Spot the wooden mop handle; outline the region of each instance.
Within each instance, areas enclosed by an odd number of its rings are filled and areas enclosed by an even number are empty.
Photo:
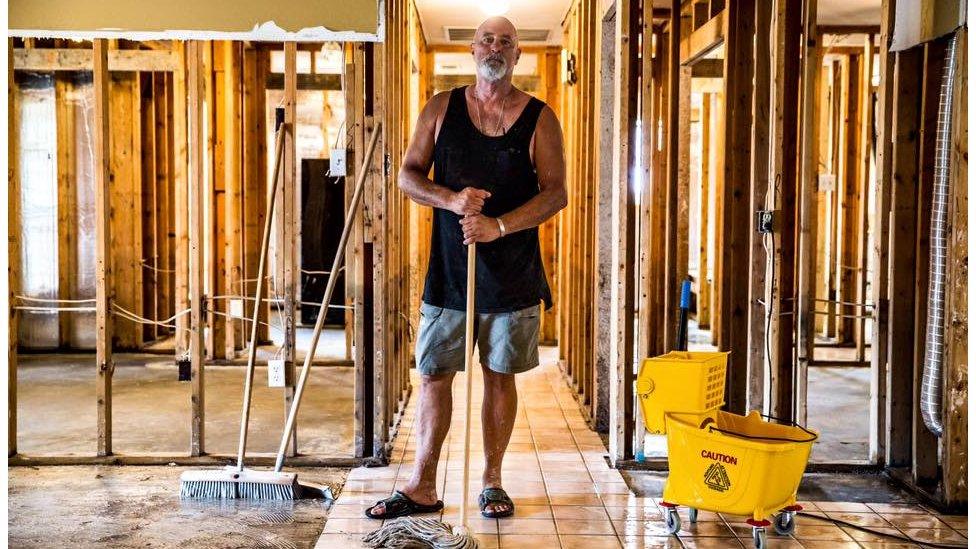
[[[321,304],[313,331],[309,349],[306,355],[291,407],[285,425],[276,459],[275,472],[280,472],[284,463],[284,454],[294,429],[294,424],[310,371],[313,358],[315,354],[320,334],[337,280],[337,276],[353,224],[362,196],[367,174],[370,168],[374,150],[381,130],[381,123],[377,123],[373,130],[357,179],[354,193],[349,205],[342,234],[329,276],[323,300]]]
[[[463,472],[462,495],[460,507],[458,525],[462,528],[466,528],[469,481],[470,434],[471,428],[471,404],[473,373],[474,326],[475,304],[476,244],[471,243],[468,247],[467,284],[465,339],[465,379],[463,453]]]

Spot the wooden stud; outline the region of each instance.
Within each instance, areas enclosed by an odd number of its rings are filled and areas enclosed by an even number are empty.
[[[206,140],[203,127],[205,114],[203,100],[207,75],[204,65],[204,50],[210,48],[210,42],[192,41],[187,43],[188,87],[187,110],[189,115],[187,128],[189,165],[188,186],[189,209],[188,231],[190,326],[191,334],[189,348],[191,367],[191,436],[190,453],[193,457],[205,454],[205,424],[204,377],[205,371],[203,361],[205,346],[204,336],[206,321],[203,311],[204,292],[204,221],[203,217],[205,180],[204,171]]]
[[[797,295],[796,307],[797,336],[794,420],[804,425],[807,421],[807,367],[813,359],[814,339],[814,253],[817,241],[816,218],[816,203],[818,143],[815,133],[819,125],[819,115],[820,111],[818,90],[821,77],[821,38],[816,31],[817,0],[805,0],[803,18],[804,40],[802,48],[803,60],[801,113],[801,161],[798,197],[799,236],[797,250]]]
[[[174,315],[190,309],[189,228],[188,132],[187,128],[188,120],[187,51],[190,46],[186,43],[174,40],[173,47],[179,58],[179,67],[173,74],[172,98],[173,146],[174,214],[174,246],[175,250],[174,275]],[[178,360],[190,353],[190,317],[184,314],[175,319],[175,354]]]
[[[706,92],[702,94],[702,104],[700,118],[701,137],[700,170],[700,190],[699,233],[699,262],[697,286],[698,290],[697,301],[697,321],[699,329],[710,329],[710,315],[711,283],[708,277],[709,265],[709,213],[713,196],[710,194],[711,166],[716,151],[711,147],[713,138],[712,123],[712,106],[714,94]]]
[[[93,67],[93,54],[89,49],[59,48],[37,48],[33,49],[13,49],[13,65],[15,70],[39,72],[74,71],[91,71]],[[135,49],[110,49],[108,60],[108,72],[169,72],[179,69],[179,56],[174,51]]]
[[[112,301],[111,292],[113,275],[111,252],[112,206],[110,200],[115,184],[109,170],[109,144],[110,140],[109,111],[109,83],[107,67],[108,43],[103,39],[95,39],[93,43],[94,121],[93,147],[94,177],[96,216],[96,391],[97,407],[97,455],[102,456],[112,455],[112,377],[114,369],[112,353],[113,334]]]
[[[57,148],[58,228],[58,298],[65,300],[72,299],[77,272],[76,250],[77,242],[77,225],[76,221],[77,193],[75,111],[74,104],[68,96],[73,90],[73,82],[69,74],[55,74],[55,113],[57,129]],[[62,311],[58,313],[59,323],[59,347],[63,349],[70,347],[72,338],[73,317],[76,313],[69,311]],[[17,155],[8,157],[16,160]]]
[[[874,61],[874,35],[867,35],[864,42],[860,78],[861,119],[859,145],[859,202],[857,224],[859,228],[857,260],[856,293],[856,302],[867,304],[869,212],[868,190],[871,183],[871,152],[873,148],[874,132],[874,97],[872,84]],[[856,348],[856,361],[863,362],[865,358],[865,319],[859,319],[855,325],[854,339]],[[867,315],[868,309],[864,307],[858,309],[858,314]]]
[[[295,391],[295,366],[296,354],[295,345],[298,307],[296,301],[300,287],[298,282],[300,278],[298,249],[299,243],[295,241],[300,232],[300,203],[297,195],[300,184],[298,177],[298,154],[296,141],[297,107],[297,84],[296,75],[297,51],[295,42],[286,42],[284,46],[285,56],[285,89],[283,105],[285,112],[285,136],[283,156],[282,184],[280,193],[282,237],[278,242],[278,247],[282,248],[280,269],[283,277],[285,333],[283,347],[287,385],[284,390],[284,413],[286,418],[292,404]],[[298,424],[296,419],[291,445],[288,453],[290,458],[297,454],[298,440]]]
[[[968,29],[957,29],[955,81],[951,91],[955,102],[951,132],[950,175],[951,190],[948,234],[950,235],[947,266],[950,285],[946,289],[947,307],[945,339],[946,347],[944,379],[946,383],[945,429],[943,435],[942,484],[945,493],[944,502],[950,508],[963,508],[968,500],[968,316],[968,146]]]
[[[723,245],[720,263],[722,294],[722,333],[720,337],[720,349],[730,351],[726,389],[726,406],[731,411],[744,414],[746,405],[748,338],[749,284],[741,282],[749,280],[750,220],[752,216],[749,191],[750,173],[753,81],[753,37],[755,30],[754,3],[731,3],[725,10],[725,127],[724,193],[720,199],[723,203]]]
[[[267,284],[267,280],[263,281],[251,280],[257,278],[263,229],[265,223],[268,173],[267,160],[267,142],[265,93],[263,76],[268,69],[268,50],[245,46],[243,54],[243,85],[242,89],[243,111],[243,144],[242,148],[243,206],[243,250],[244,277],[248,282],[233,288],[245,295],[253,295],[257,284]],[[256,339],[260,342],[269,341],[268,326],[259,323]],[[263,305],[259,312],[259,322],[267,323],[269,309]],[[250,333],[250,322],[245,320],[245,333]]]
[[[650,353],[655,356],[665,353],[665,335],[667,314],[665,308],[665,259],[667,240],[667,189],[669,185],[668,172],[668,141],[664,139],[656,139],[653,154],[653,171],[651,181],[654,187],[652,209],[652,254],[655,259],[651,273],[652,287],[652,308],[656,323],[649,346]],[[670,136],[670,119],[667,106],[669,65],[671,58],[670,35],[658,31],[655,35],[656,41],[656,49],[653,63],[652,78],[654,87],[652,128],[656,136]]]
[[[894,102],[891,196],[891,221],[889,239],[889,292],[891,323],[889,329],[888,349],[892,357],[914,357],[915,255],[918,178],[920,114],[920,86],[923,57],[919,48],[898,52],[895,65]],[[888,367],[887,446],[887,464],[894,467],[911,465],[912,442],[914,378],[911,360],[892,360]]]
[[[677,212],[678,204],[677,189],[679,185],[680,105],[680,72],[681,34],[680,1],[673,0],[669,36],[669,43],[667,109],[667,174],[665,226],[666,233],[665,242],[663,299],[664,309],[664,349],[669,350],[674,349],[674,330],[669,327],[676,326],[677,312],[677,303],[680,280],[679,272],[682,267],[678,259],[678,247]]]
[[[651,173],[651,159],[655,141],[653,118],[653,93],[652,64],[653,60],[652,13],[653,7],[651,2],[644,2],[641,26],[640,100],[641,142],[635,145],[639,148],[641,186],[638,219],[639,234],[636,239],[639,252],[638,275],[639,280],[637,309],[638,313],[637,356],[639,360],[649,356],[656,312],[652,308],[652,277],[651,214],[652,210]]]
[[[171,258],[173,249],[172,219],[174,214],[172,203],[172,169],[171,164],[172,124],[167,81],[170,77],[162,73],[154,73],[151,77],[154,115],[154,142],[153,161],[155,168],[154,175],[158,209],[154,231],[157,236],[156,273],[158,300],[156,318],[161,319],[169,318],[174,314],[173,305],[175,297],[173,291],[173,263]],[[162,328],[167,334],[169,329]]]
[[[860,167],[859,156],[862,147],[860,141],[864,114],[861,108],[861,95],[867,91],[861,89],[861,55],[849,55],[846,60],[846,95],[844,137],[844,167],[842,176],[843,192],[839,194],[841,202],[839,236],[839,301],[850,303],[857,301],[858,254],[862,226],[858,224],[860,208]],[[838,336],[840,344],[854,344],[855,318],[839,318]],[[839,305],[838,312],[849,314],[861,314],[862,309]]]
[[[19,88],[14,77],[13,48],[13,38],[8,40],[8,214],[8,348],[7,384],[8,407],[8,456],[17,455],[18,408],[17,389],[19,316],[14,306],[21,287],[21,196],[20,165],[20,125]]]
[[[889,262],[889,235],[891,203],[893,100],[894,69],[895,55],[889,52],[895,21],[895,0],[882,0],[881,21],[881,44],[879,56],[879,71],[880,77],[878,89],[877,167],[875,181],[875,208],[873,214],[873,267],[871,285],[873,312],[871,367],[871,393],[869,447],[869,460],[881,464],[887,457],[887,436],[882,436],[888,429],[887,416],[885,409],[887,398],[887,366],[888,362],[889,302],[888,282]]]
[[[155,152],[157,147],[156,134],[155,106],[153,99],[152,74],[135,74],[134,82],[140,109],[140,135],[132,136],[141,143],[141,157],[139,161],[141,180],[141,186],[137,190],[141,199],[139,215],[141,231],[140,245],[142,250],[139,277],[142,281],[142,292],[138,297],[147,316],[156,319],[165,318],[160,315],[158,299],[159,261],[157,224],[160,211],[157,194]],[[138,327],[145,341],[156,341],[159,326],[154,324],[144,324]]]
[[[243,200],[242,171],[242,125],[241,46],[239,42],[225,41],[223,45],[223,86],[224,100],[222,104],[223,131],[224,183],[224,218],[226,222],[223,255],[225,266],[224,289],[228,295],[240,295],[243,263],[242,243],[243,239],[243,222],[242,218]],[[224,356],[230,358],[235,357],[238,350],[243,348],[242,343],[244,339],[243,321],[228,318]],[[229,301],[225,301],[225,310],[229,311]]]

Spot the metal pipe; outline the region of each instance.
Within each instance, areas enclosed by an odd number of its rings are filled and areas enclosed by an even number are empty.
[[[930,234],[928,302],[924,363],[921,391],[920,410],[925,425],[936,436],[942,436],[944,333],[945,308],[944,304],[947,263],[947,236],[949,193],[951,130],[957,37],[953,35],[946,49],[941,86],[936,133],[935,169]]]

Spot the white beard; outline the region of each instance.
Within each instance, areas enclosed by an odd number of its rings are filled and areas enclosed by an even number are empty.
[[[489,82],[495,82],[503,78],[507,72],[507,65],[503,58],[499,63],[490,64],[486,58],[478,64],[478,74],[484,79]]]

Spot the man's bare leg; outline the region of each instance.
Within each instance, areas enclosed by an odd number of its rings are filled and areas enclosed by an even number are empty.
[[[431,505],[437,502],[436,483],[437,466],[442,446],[450,427],[452,407],[452,385],[454,372],[444,374],[422,375],[418,400],[415,431],[417,438],[417,445],[414,468],[411,478],[401,491],[418,504]],[[376,516],[382,515],[385,511],[385,505],[381,504],[369,512]]]
[[[482,482],[484,487],[502,487],[501,469],[503,458],[511,437],[517,413],[517,392],[514,374],[503,374],[495,372],[486,366],[482,366],[484,382],[484,395],[482,409],[482,424],[485,455],[485,469]],[[508,504],[489,504],[485,509],[492,512],[503,512],[509,509]]]

